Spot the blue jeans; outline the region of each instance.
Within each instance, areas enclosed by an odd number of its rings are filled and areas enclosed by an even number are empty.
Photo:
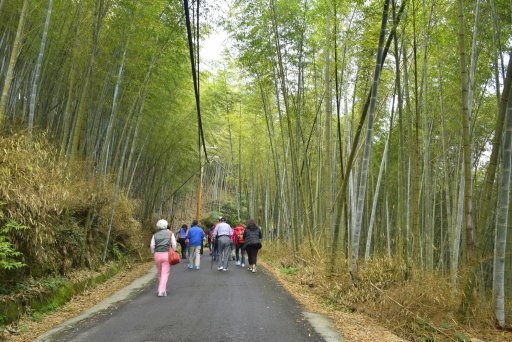
[[[239,245],[235,245],[235,249],[236,261],[241,261],[242,264],[245,264],[245,254],[246,252],[243,246],[243,244]],[[240,251],[241,257],[239,254]]]

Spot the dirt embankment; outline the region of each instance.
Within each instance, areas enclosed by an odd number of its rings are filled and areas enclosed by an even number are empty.
[[[89,289],[80,295],[74,297],[66,304],[50,312],[43,315],[25,315],[18,321],[10,325],[4,330],[0,336],[0,340],[16,342],[25,342],[32,341],[40,335],[63,322],[78,315],[128,285],[136,279],[146,274],[153,265],[152,261],[144,263],[133,265],[121,271],[114,276],[103,283],[93,288]]]

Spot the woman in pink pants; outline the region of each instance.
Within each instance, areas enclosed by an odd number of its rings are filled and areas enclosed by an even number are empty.
[[[168,257],[169,247],[176,251],[176,240],[173,233],[168,228],[168,221],[161,219],[156,224],[156,228],[157,232],[153,235],[150,245],[151,250],[154,255],[155,264],[157,269],[157,273],[159,281],[158,288],[158,297],[162,297],[167,296],[166,290],[167,286],[167,283],[170,271],[170,265],[168,261]]]

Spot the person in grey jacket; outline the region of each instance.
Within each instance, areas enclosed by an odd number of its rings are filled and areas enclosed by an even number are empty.
[[[249,220],[244,233],[244,238],[245,242],[244,247],[247,253],[248,257],[248,261],[249,265],[248,270],[254,273],[256,272],[257,256],[258,252],[262,246],[261,242],[262,234],[261,229],[258,227],[253,219]]]
[[[156,232],[152,237],[150,245],[151,251],[154,255],[155,265],[157,269],[158,283],[158,297],[162,297],[167,296],[166,290],[167,286],[167,283],[170,271],[170,265],[168,261],[169,248],[176,250],[176,240],[174,235],[168,228],[168,221],[161,219],[156,224]]]
[[[233,230],[224,217],[219,217],[220,222],[214,227],[213,235],[216,239],[218,246],[219,259],[218,264],[218,271],[228,271],[228,266],[231,249]]]

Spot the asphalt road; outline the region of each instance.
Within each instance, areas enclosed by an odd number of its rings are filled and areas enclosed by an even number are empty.
[[[230,262],[230,270],[226,272],[217,271],[215,266],[210,271],[210,256],[203,256],[201,270],[187,270],[183,262],[172,268],[166,297],[156,297],[156,281],[115,307],[77,324],[70,329],[51,338],[55,341],[92,341],[96,342],[131,341],[292,341],[325,341],[303,316],[301,308],[272,278],[260,271],[254,274]]]

